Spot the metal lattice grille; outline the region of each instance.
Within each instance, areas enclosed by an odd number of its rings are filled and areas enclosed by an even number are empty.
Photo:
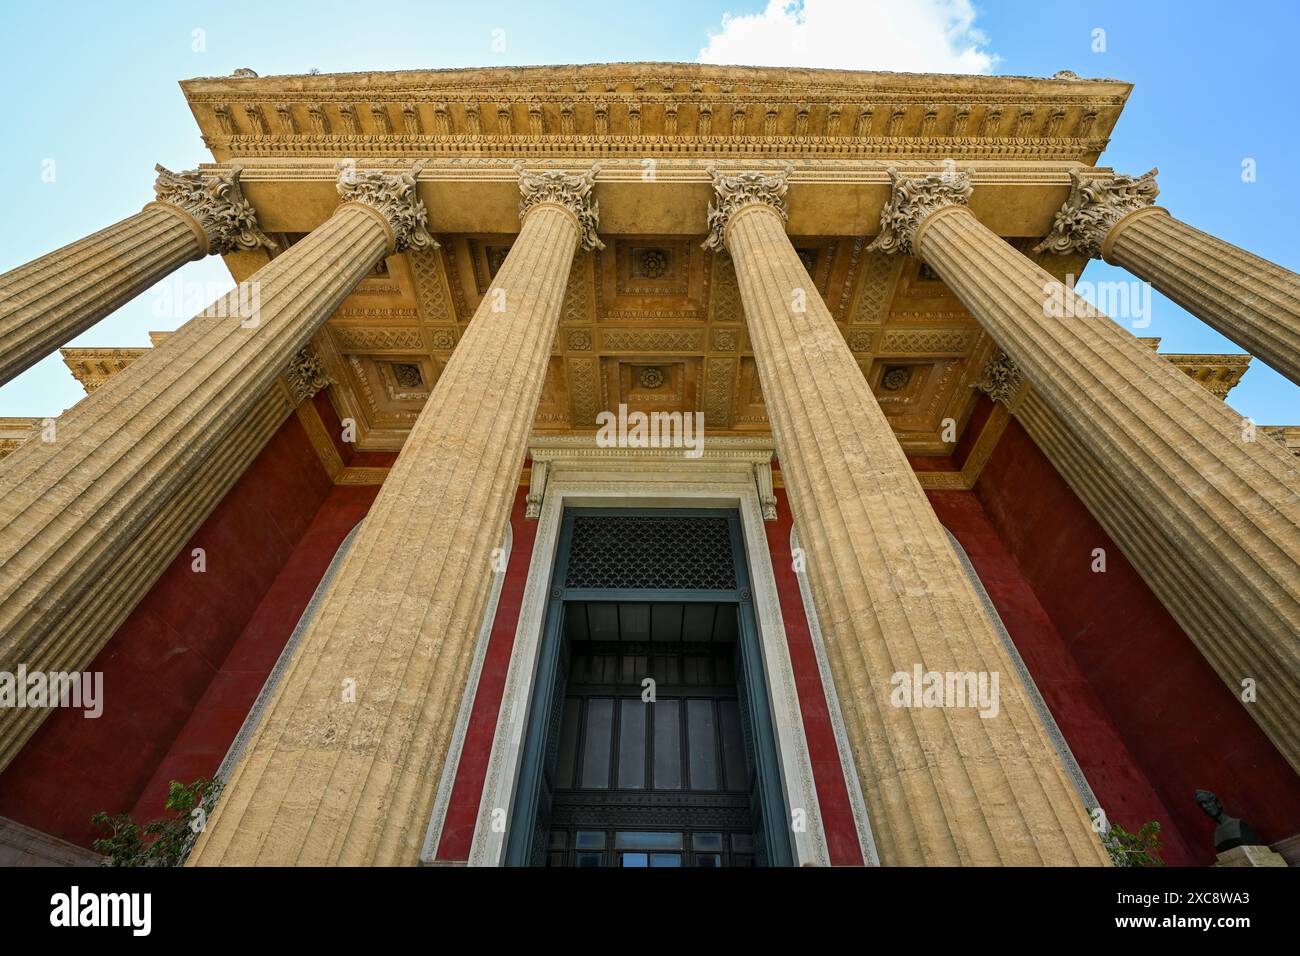
[[[573,521],[566,587],[577,589],[634,589],[735,590],[737,586],[728,521],[722,516],[576,516]]]

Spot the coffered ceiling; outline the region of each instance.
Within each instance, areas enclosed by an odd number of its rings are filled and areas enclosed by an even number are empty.
[[[605,236],[606,249],[576,255],[534,428],[539,434],[591,431],[599,412],[625,403],[631,411],[704,412],[706,429],[715,434],[754,434],[770,430],[730,257],[702,249],[703,236]],[[963,424],[976,398],[971,386],[991,347],[974,320],[947,289],[915,259],[868,254],[864,237],[794,237],[793,243],[905,448],[915,454],[943,455],[953,447],[941,439],[945,418]],[[390,256],[381,271],[365,280],[315,339],[314,346],[336,384],[330,393],[342,417],[356,420],[360,450],[397,450],[514,240],[512,235],[440,235],[440,249]]]

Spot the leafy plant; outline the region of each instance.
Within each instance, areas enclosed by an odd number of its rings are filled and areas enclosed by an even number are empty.
[[[110,815],[104,811],[94,814],[91,823],[105,831],[105,836],[95,839],[92,847],[107,858],[104,865],[128,867],[174,867],[183,862],[198,835],[204,828],[222,787],[220,781],[201,778],[186,786],[177,781],[171,781],[165,807],[172,815],[151,821],[142,827],[135,823],[128,813]]]
[[[1107,831],[1101,835],[1103,843],[1110,855],[1115,866],[1122,867],[1161,867],[1165,865],[1158,855],[1162,847],[1159,837],[1161,827],[1158,821],[1152,820],[1143,824],[1135,834],[1116,824],[1112,823]]]

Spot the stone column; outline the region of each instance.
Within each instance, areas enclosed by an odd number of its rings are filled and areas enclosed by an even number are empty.
[[[344,167],[338,188],[344,201],[330,219],[73,407],[45,435],[27,442],[0,463],[0,670],[79,671],[88,665],[176,551],[212,506],[211,482],[232,480],[293,407],[291,401],[267,399],[273,384],[325,320],[381,258],[401,248],[430,244],[413,177]],[[45,709],[0,709],[0,769],[6,766],[46,715]],[[112,706],[112,687],[106,689],[106,706]]]
[[[523,464],[574,253],[599,246],[593,171],[583,176],[521,172],[521,231],[415,423],[340,572],[325,595],[288,672],[190,859],[195,864],[415,865],[430,817],[468,676],[493,571],[491,554],[502,538]]]
[[[0,276],[0,386],[190,260],[272,244],[259,230],[253,208],[243,197],[239,186],[240,167],[175,173],[157,165],[156,199],[135,215]]]
[[[710,248],[726,248],[734,261],[757,367],[797,530],[807,552],[807,565],[849,739],[881,858],[885,864],[1104,864],[1107,858],[994,628],[852,355],[784,231],[786,175],[723,175],[713,172],[719,205],[709,210]],[[898,693],[902,674],[909,686],[916,667],[926,672],[998,675],[1000,693],[997,714],[984,717],[972,706],[907,706]]]
[[[1059,253],[1080,252],[1122,267],[1152,285],[1194,315],[1292,381],[1300,385],[1300,275],[1199,230],[1171,216],[1166,209],[1152,205],[1158,193],[1155,169],[1140,177],[1074,170],[1070,197],[1055,218],[1054,229],[1035,250]]]
[[[872,248],[919,254],[980,321],[1036,396],[1016,410],[1034,437],[1044,441],[1053,420],[1036,412],[1046,408],[1065,433],[1047,443],[1058,461],[1066,454],[1080,464],[1062,472],[1088,474],[1107,505],[1095,515],[1235,694],[1244,694],[1243,681],[1252,680],[1256,699],[1245,706],[1293,766],[1300,770],[1300,499],[1300,469],[1292,456],[1236,413],[980,223],[965,205],[972,188],[965,173],[906,178],[893,171],[894,193],[882,214],[882,231]]]

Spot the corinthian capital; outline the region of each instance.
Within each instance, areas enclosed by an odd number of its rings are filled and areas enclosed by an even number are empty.
[[[708,236],[703,244],[704,249],[723,250],[725,229],[731,217],[742,208],[754,204],[762,204],[773,208],[784,220],[788,218],[787,192],[789,175],[793,172],[793,166],[788,164],[779,172],[768,174],[757,172],[742,172],[728,176],[711,165],[709,169],[717,204],[711,203],[708,210]]]
[[[1039,252],[1048,251],[1059,254],[1077,251],[1094,258],[1100,256],[1104,241],[1113,227],[1129,213],[1152,205],[1159,192],[1155,178],[1159,170],[1153,169],[1139,177],[1116,174],[1100,175],[1072,170],[1070,195],[1061,210],[1056,214],[1053,229],[1034,251]]]
[[[439,246],[427,230],[427,209],[418,196],[416,177],[424,163],[417,162],[409,172],[358,169],[354,160],[345,160],[338,164],[337,190],[344,203],[361,203],[381,214],[393,231],[395,239],[395,251],[433,249]]]
[[[989,396],[993,401],[1002,403],[1010,408],[1014,406],[1023,386],[1023,379],[1019,368],[1007,354],[999,349],[994,352],[987,362],[975,387]]]
[[[581,230],[580,246],[585,250],[604,249],[604,244],[598,237],[599,205],[592,192],[600,164],[595,164],[585,173],[571,175],[560,171],[528,171],[521,162],[515,166],[519,179],[520,193],[519,215],[521,222],[531,209],[544,204],[560,205],[575,215]]]
[[[291,393],[298,402],[305,401],[321,390],[334,384],[318,357],[309,345],[304,347],[294,355],[284,373],[284,377]]]
[[[917,229],[928,216],[945,207],[967,205],[973,188],[967,172],[948,171],[918,177],[905,175],[892,166],[889,170],[893,193],[882,210],[880,232],[867,251],[912,254]]]
[[[196,222],[208,237],[208,252],[221,255],[240,249],[251,249],[261,246],[274,250],[277,246],[259,229],[254,208],[243,196],[240,186],[241,167],[237,166],[210,170],[192,170],[175,173],[160,165],[156,165],[157,178],[155,184],[156,201],[179,209]]]

